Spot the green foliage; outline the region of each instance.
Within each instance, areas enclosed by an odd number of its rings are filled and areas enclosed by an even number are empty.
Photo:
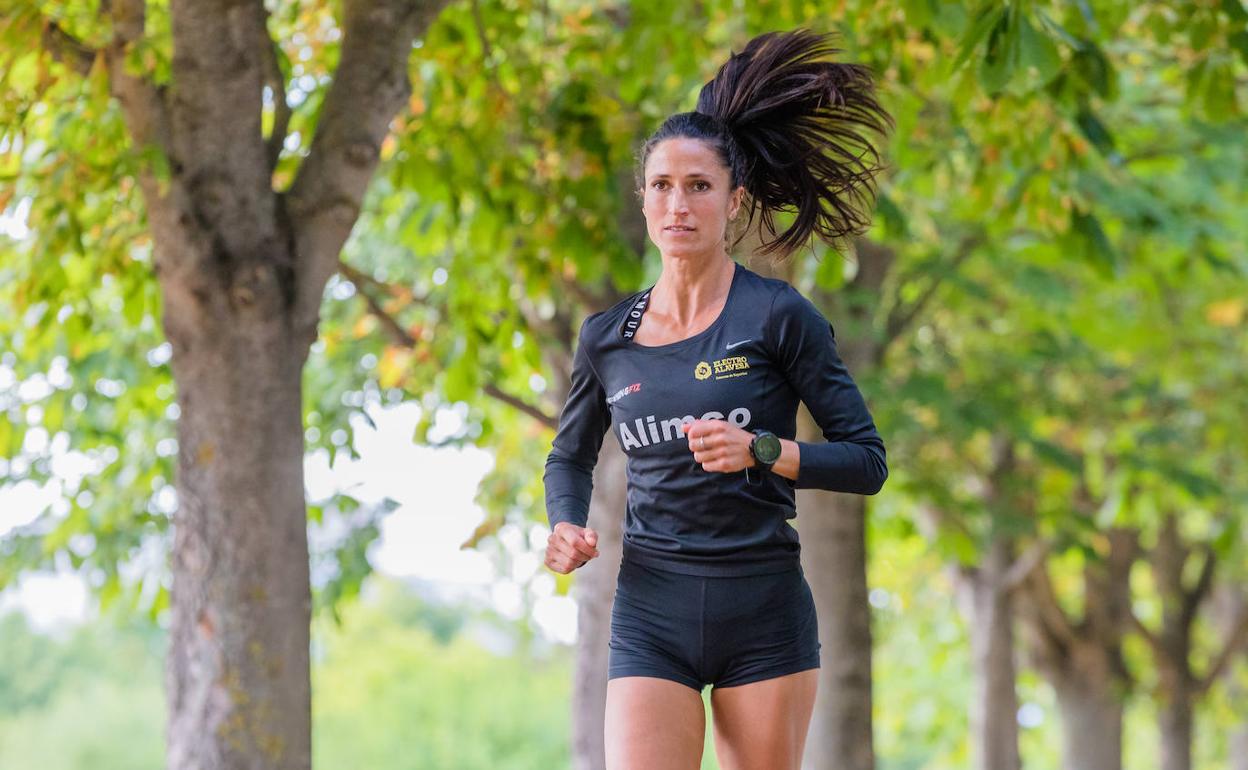
[[[555,647],[540,660],[498,655],[483,648],[469,633],[493,627],[492,638],[505,639],[510,632],[498,617],[463,606],[430,602],[397,584],[373,578],[371,597],[347,609],[340,627],[326,617],[315,623],[313,640],[314,736],[315,765],[324,767],[415,768],[545,768],[567,766],[571,650]],[[117,623],[115,611],[59,640],[31,632],[17,614],[0,618],[0,768],[163,767],[163,632],[144,622]]]
[[[640,142],[670,113],[689,108],[716,65],[760,31],[801,26],[840,31],[845,58],[872,66],[898,129],[889,140],[873,239],[895,254],[886,297],[852,297],[865,311],[831,319],[848,339],[877,334],[895,305],[933,297],[876,371],[859,372],[889,446],[894,475],[879,507],[922,504],[955,515],[930,541],[936,557],[969,565],[992,536],[1048,537],[1061,553],[1053,566],[1068,576],[1101,551],[1106,526],[1134,526],[1151,538],[1165,512],[1181,511],[1185,536],[1214,546],[1226,565],[1244,564],[1245,433],[1247,283],[1243,77],[1248,61],[1248,14],[1241,3],[1034,2],[662,3],[592,6],[571,2],[506,0],[451,4],[411,55],[412,100],[382,147],[382,165],[343,258],[352,267],[330,282],[304,382],[306,448],[353,455],[354,428],[374,405],[420,400],[419,442],[487,446],[497,459],[477,498],[490,517],[469,542],[482,547],[504,528],[543,520],[540,468],[551,432],[530,414],[558,415],[578,321],[654,276],[657,258],[639,230],[632,164]],[[54,480],[57,453],[80,452],[90,466],[36,522],[0,540],[0,588],[22,571],[69,560],[105,598],[158,617],[169,596],[159,582],[148,607],[137,606],[141,585],[122,587],[118,568],[146,541],[167,539],[178,419],[146,216],[135,178],[143,167],[167,175],[158,152],[131,144],[98,56],[84,76],[41,45],[50,22],[94,49],[110,39],[93,2],[7,5],[0,26],[0,210],[27,223],[29,235],[0,240],[0,366],[14,378],[0,393],[0,483]],[[451,685],[461,673],[421,667],[447,643],[454,666],[481,657],[489,684],[507,688],[508,668],[451,639],[459,626],[442,614],[433,636],[364,616],[375,638],[325,636],[379,653],[367,671],[392,717],[366,719],[367,685],[327,668],[317,679],[357,711],[319,700],[318,759],[371,734],[377,755],[418,761],[402,743],[414,714],[437,752],[472,743],[455,766],[522,755],[535,766],[559,765],[563,723],[504,689],[485,707]],[[905,679],[881,672],[885,761],[898,766],[966,766],[962,721],[945,719],[967,695],[955,686],[967,666],[930,559],[919,559],[914,524],[894,513],[876,555],[914,566],[890,592],[911,597],[920,614],[879,613],[885,653]],[[340,51],[340,4],[268,2],[293,115],[273,187],[285,189],[309,147]],[[324,549],[313,553],[318,607],[340,621],[371,570],[365,555],[384,513],[340,493],[308,507],[313,533],[326,533]],[[6,625],[2,698],[32,737],[82,713],[30,644]],[[127,68],[168,86],[172,51],[167,3],[148,2],[147,37],[128,51]],[[819,246],[798,275],[848,297],[851,263]],[[488,709],[496,738],[474,743],[455,731],[477,708]],[[999,442],[1015,448],[1017,464],[986,494]],[[931,700],[915,704],[902,690],[928,670]],[[439,409],[455,410],[463,428],[449,435],[433,430]],[[404,687],[405,680],[452,688],[444,703]],[[557,673],[542,670],[535,691],[558,703]],[[120,699],[124,681],[85,689],[93,699]],[[118,716],[99,733],[149,735]],[[1024,734],[1028,758],[1052,744]],[[383,676],[385,655],[408,667]],[[270,97],[262,123],[268,131],[276,114]]]
[[[158,631],[143,619],[128,619],[126,614],[115,610],[94,622],[53,638],[30,631],[23,616],[12,613],[0,616],[0,747],[0,768],[163,767],[162,688],[164,642]]]
[[[439,641],[424,629],[398,624],[386,606],[353,605],[346,613],[343,630],[319,629],[323,656],[314,673],[315,764],[328,767],[363,766],[379,768],[539,768],[567,766],[568,697],[570,656],[530,662],[493,655],[461,635],[452,641]]]

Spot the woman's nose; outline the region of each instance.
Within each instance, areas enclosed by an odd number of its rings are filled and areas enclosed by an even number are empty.
[[[685,194],[677,189],[673,191],[668,200],[669,206],[669,210],[675,213],[682,213],[688,211],[687,198]]]

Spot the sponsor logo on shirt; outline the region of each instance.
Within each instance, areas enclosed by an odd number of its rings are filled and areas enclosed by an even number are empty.
[[[708,363],[704,361],[697,364],[694,370],[694,376],[699,381],[704,380],[714,375],[714,379],[718,380],[746,375],[750,367],[746,356],[731,356]]]
[[[608,404],[613,404],[625,396],[639,391],[641,386],[641,382],[636,382],[620,389],[610,396],[605,399]]]
[[[686,436],[681,432],[680,427],[683,423],[689,423],[699,419],[692,415],[686,415],[659,420],[654,414],[643,417],[638,417],[630,422],[619,422],[617,429],[622,447],[626,452],[635,448],[654,445],[675,440],[686,440]],[[713,410],[704,413],[700,419],[725,419],[731,424],[743,428],[748,425],[751,419],[749,408],[739,407],[731,410],[726,416],[721,412]]]

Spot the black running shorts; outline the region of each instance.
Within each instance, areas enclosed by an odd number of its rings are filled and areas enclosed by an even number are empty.
[[[820,667],[817,615],[812,595],[801,566],[781,572],[746,576],[698,576],[669,571],[629,558],[629,549],[625,547],[612,608],[608,679],[627,676],[654,676],[683,683],[699,691],[707,684],[724,687],[738,685]]]

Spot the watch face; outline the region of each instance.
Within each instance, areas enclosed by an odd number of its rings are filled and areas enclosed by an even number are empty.
[[[754,446],[755,455],[759,462],[767,464],[773,464],[779,459],[782,449],[779,438],[773,434],[764,434],[758,435],[755,441]]]

